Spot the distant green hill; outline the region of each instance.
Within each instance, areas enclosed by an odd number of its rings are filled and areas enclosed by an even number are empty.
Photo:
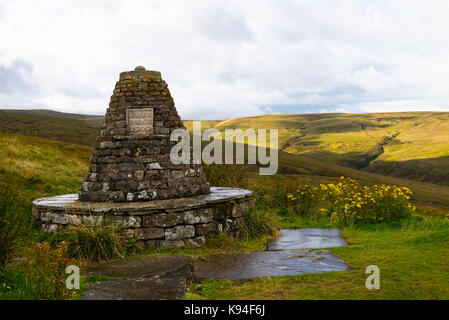
[[[449,185],[449,113],[433,112],[406,112],[401,113],[337,114],[272,114],[219,121],[202,121],[202,129],[215,128],[222,131],[227,128],[233,129],[262,128],[279,128],[279,149],[284,152],[355,169],[419,181]],[[89,146],[92,146],[103,119],[103,116],[94,116],[62,113],[49,110],[0,110],[0,132],[21,134],[41,137]],[[192,129],[192,120],[183,122],[188,130]]]
[[[226,128],[279,128],[279,149],[285,152],[302,155],[310,158],[366,171],[421,181],[449,185],[449,113],[433,112],[407,112],[403,113],[336,114],[273,114],[226,120],[212,126],[222,131]]]
[[[49,110],[0,110],[0,132],[9,133],[21,134],[40,137],[85,145],[92,146],[99,129],[102,123],[104,117],[62,113]]]

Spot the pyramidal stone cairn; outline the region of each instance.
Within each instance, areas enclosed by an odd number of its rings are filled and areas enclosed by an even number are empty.
[[[171,131],[184,127],[175,107],[166,83],[158,71],[148,71],[138,66],[134,71],[122,72],[113,92],[103,125],[96,140],[88,171],[77,194],[70,194],[37,199],[33,203],[33,216],[35,224],[46,231],[55,232],[80,225],[100,224],[105,221],[120,225],[127,238],[136,238],[136,247],[153,249],[164,248],[201,247],[205,242],[205,236],[223,233],[231,237],[239,237],[246,221],[245,216],[254,208],[254,197],[252,191],[236,188],[210,187],[200,164],[193,164],[192,157],[189,164],[174,165],[170,158],[171,149],[178,141],[170,141]]]
[[[147,70],[143,67],[136,67],[134,71],[122,72],[116,85],[107,110],[104,124],[96,141],[88,171],[79,191],[79,199],[83,201],[104,202],[129,202],[186,197],[209,193],[210,188],[202,169],[201,165],[192,163],[176,165],[170,160],[170,151],[176,142],[170,141],[170,133],[176,129],[185,128],[175,108],[173,99],[166,83],[161,77],[160,72]]]

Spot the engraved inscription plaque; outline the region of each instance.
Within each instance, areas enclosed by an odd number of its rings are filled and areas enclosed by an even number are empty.
[[[154,113],[153,108],[143,108],[139,109],[126,109],[126,119],[127,123],[128,133],[132,135],[145,135],[153,133],[153,123]]]

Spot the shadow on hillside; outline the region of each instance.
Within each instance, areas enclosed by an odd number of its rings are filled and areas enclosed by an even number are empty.
[[[365,171],[412,180],[449,186],[449,156],[445,157],[417,159],[402,161],[382,161],[378,160],[374,162],[368,167],[364,169]]]

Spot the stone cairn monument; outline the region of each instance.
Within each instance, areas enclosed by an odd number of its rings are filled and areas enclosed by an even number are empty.
[[[87,173],[78,193],[38,199],[33,202],[33,215],[36,225],[52,233],[71,226],[107,223],[114,223],[122,227],[127,237],[137,239],[137,246],[148,248],[199,247],[205,244],[205,235],[212,234],[225,233],[229,236],[238,237],[245,222],[245,216],[253,208],[254,199],[251,191],[235,188],[210,187],[200,164],[173,164],[170,159],[171,148],[176,142],[170,141],[170,133],[176,129],[184,128],[166,84],[159,72],[146,70],[142,67],[136,67],[134,71],[122,72],[113,92],[103,125],[97,137]]]
[[[159,71],[146,71],[144,67],[137,67],[134,71],[121,73],[106,113],[105,123],[96,141],[88,172],[79,192],[80,201],[111,202],[129,202],[186,197],[209,193],[209,187],[200,165],[173,165],[170,159],[170,151],[175,142],[170,142],[170,134],[174,129],[185,128],[174,106],[174,102],[166,84]]]

